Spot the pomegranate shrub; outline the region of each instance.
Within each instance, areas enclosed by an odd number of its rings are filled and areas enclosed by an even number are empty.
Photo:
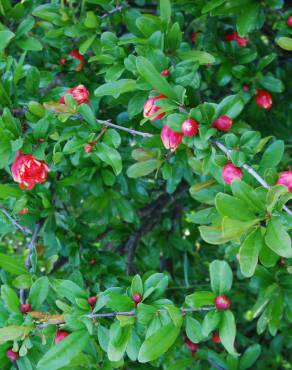
[[[291,229],[292,225],[291,108],[291,87],[292,13],[285,1],[277,0],[205,0],[199,1],[151,0],[23,1],[1,0],[0,5],[0,236],[0,370],[131,369],[189,370],[194,369],[291,369],[292,265]]]

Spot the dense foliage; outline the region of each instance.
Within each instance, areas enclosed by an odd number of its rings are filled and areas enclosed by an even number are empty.
[[[0,285],[0,367],[4,370],[158,369],[171,370],[204,369],[292,369],[292,249],[291,244],[292,212],[289,204],[292,190],[291,151],[292,143],[291,88],[292,12],[283,0],[162,0],[158,2],[145,0],[50,0],[0,1]]]

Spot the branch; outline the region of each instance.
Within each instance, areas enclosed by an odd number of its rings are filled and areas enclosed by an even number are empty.
[[[116,13],[121,12],[125,9],[129,7],[129,6],[126,2],[125,4],[118,6],[111,10],[109,12],[102,15],[101,18],[104,19],[110,16],[111,16]]]
[[[32,256],[38,236],[40,230],[43,224],[43,221],[41,221],[37,223],[30,242],[28,248],[29,252],[25,262],[26,269],[27,268],[29,272],[30,271],[32,264]],[[24,289],[20,289],[19,294],[21,303],[25,303],[25,291]]]
[[[244,164],[240,167],[242,167],[252,176],[261,184],[264,188],[269,189],[270,187],[264,179],[250,166],[246,164]],[[229,159],[232,151],[232,150],[226,147],[225,146],[225,145],[216,140],[212,141],[212,144],[216,146],[217,146]],[[290,215],[292,215],[292,211],[286,206],[283,206],[283,209]]]
[[[132,274],[134,270],[134,266],[133,266],[136,249],[137,249],[140,239],[152,229],[157,223],[164,209],[172,203],[182,194],[188,189],[188,183],[183,182],[173,194],[163,194],[154,201],[150,207],[151,211],[146,219],[138,230],[132,235],[129,238],[125,243],[125,249],[128,250],[127,269],[128,276]]]
[[[107,127],[109,127],[124,131],[131,133],[133,135],[138,135],[147,138],[153,137],[153,135],[149,133],[138,131],[125,127],[114,124],[107,120],[107,121],[97,119],[97,122]]]
[[[25,235],[27,235],[32,233],[31,230],[19,224],[16,219],[11,216],[6,210],[2,208],[1,210],[6,217],[8,218],[12,225],[18,229]]]

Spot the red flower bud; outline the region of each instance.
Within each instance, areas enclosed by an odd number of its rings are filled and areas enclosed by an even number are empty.
[[[225,295],[219,295],[221,296],[216,296],[214,300],[215,305],[218,310],[227,310],[231,306],[231,302],[227,296]]]
[[[244,84],[243,86],[243,90],[246,92],[249,91],[249,85],[248,84]]]
[[[225,183],[230,184],[236,179],[241,179],[242,177],[242,173],[241,169],[235,166],[230,162],[229,162],[225,164],[222,170],[222,177]]]
[[[195,343],[194,343],[190,340],[187,338],[184,341],[184,342],[186,346],[192,353],[192,357],[196,356],[195,355],[195,354],[199,348],[199,345]]]
[[[163,76],[169,76],[170,72],[170,70],[168,69],[164,69],[166,70],[163,70],[159,73]]]
[[[85,86],[80,84],[80,85],[77,86],[73,88],[71,88],[66,91],[66,95],[67,94],[73,95],[72,96],[78,105],[80,105],[83,103],[89,104],[88,96],[89,98],[89,92],[86,88]],[[59,103],[61,104],[65,104],[65,97],[63,96],[59,99]]]
[[[96,260],[95,259],[91,259],[89,262],[90,265],[95,265],[96,264]]]
[[[132,296],[132,300],[136,305],[140,303],[142,301],[142,297],[139,293],[135,292]]]
[[[245,47],[247,45],[248,41],[248,39],[243,37],[240,37],[237,32],[233,32],[225,35],[225,40],[229,42],[232,41],[236,41],[240,48],[241,47]]]
[[[266,91],[261,89],[257,89],[256,98],[256,104],[261,108],[266,109],[270,109],[272,106],[272,97],[270,93]]]
[[[164,112],[157,115],[155,115],[161,108],[157,105],[155,105],[156,100],[158,99],[167,98],[163,95],[159,95],[152,98],[150,98],[145,102],[144,107],[144,112],[143,114],[145,118],[149,118],[151,120],[158,120],[164,117],[165,115],[165,113]]]
[[[65,58],[62,58],[59,60],[59,64],[64,65],[66,63],[66,59]]]
[[[71,333],[66,332],[68,331],[61,330],[57,330],[55,337],[55,344],[57,344],[70,334]]]
[[[87,153],[91,153],[93,149],[93,148],[92,144],[87,143],[87,144],[84,145],[84,152]]]
[[[288,170],[290,171],[285,171],[280,173],[277,183],[277,185],[282,185],[287,187],[290,193],[291,191],[292,193],[292,170]]]
[[[29,304],[20,304],[20,311],[23,313],[29,313],[27,312],[31,311],[31,305]]]
[[[227,132],[231,129],[233,122],[231,118],[227,116],[223,115],[219,117],[214,121],[212,126],[220,131]]]
[[[96,296],[92,296],[87,299],[89,300],[87,300],[90,306],[94,306],[96,304],[97,298]]]
[[[190,118],[186,120],[182,123],[182,131],[185,136],[193,136],[197,135],[199,127],[199,126],[198,122]]]
[[[28,214],[29,211],[28,208],[22,208],[19,212],[20,215],[23,215]]]
[[[193,44],[196,42],[196,38],[198,34],[197,32],[192,32],[191,35],[191,40]]]
[[[289,16],[287,20],[287,25],[290,27],[292,27],[292,16]]]
[[[7,358],[11,360],[12,361],[16,361],[19,357],[19,353],[12,350],[12,348],[8,350],[7,350],[6,354]]]
[[[221,341],[220,337],[218,333],[213,333],[212,337],[212,341],[215,343],[221,343]]]
[[[81,62],[77,65],[75,70],[78,72],[84,67],[85,63],[85,61],[83,55],[80,54],[77,49],[75,49],[71,51],[70,54],[71,57],[80,61]]]
[[[182,141],[183,137],[183,134],[178,132],[176,132],[171,129],[166,125],[164,125],[161,132],[161,139],[165,148],[168,149],[172,150],[170,151],[175,151]]]
[[[29,154],[25,154],[18,152],[12,165],[11,170],[14,181],[19,183],[21,188],[30,190],[34,187],[36,183],[44,183],[47,178],[47,173],[49,172],[49,168],[45,162],[41,160],[37,160],[33,155]]]

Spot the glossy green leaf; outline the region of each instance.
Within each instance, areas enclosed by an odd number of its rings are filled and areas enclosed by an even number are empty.
[[[214,304],[215,293],[208,291],[198,291],[194,293],[186,296],[185,301],[187,305],[193,308],[199,308],[203,306],[215,305]]]
[[[4,30],[0,31],[0,51],[4,50],[8,45],[13,38],[15,37],[15,34],[12,32],[8,30]]]
[[[128,168],[127,173],[128,177],[132,178],[136,178],[149,175],[151,173],[156,170],[161,166],[162,162],[161,160],[157,159],[150,159],[150,160],[139,162],[132,165]]]
[[[267,225],[267,229],[265,237],[265,241],[269,248],[273,251],[280,256],[287,258],[292,258],[292,252],[291,239],[289,235],[285,229],[282,223],[276,218],[272,218]]]
[[[34,310],[40,309],[42,304],[46,299],[49,292],[49,281],[47,277],[43,276],[35,281],[31,287],[30,290],[28,299]]]
[[[229,310],[225,311],[223,311],[221,315],[221,319],[219,327],[219,333],[221,341],[222,344],[227,351],[229,353],[235,356],[237,356],[238,355],[234,347],[234,344],[236,332],[236,328],[235,321],[233,313]]]
[[[210,275],[211,287],[214,293],[215,291],[216,295],[219,295],[225,293],[226,293],[231,289],[233,278],[232,271],[230,267],[226,261],[215,260],[209,265]]]

